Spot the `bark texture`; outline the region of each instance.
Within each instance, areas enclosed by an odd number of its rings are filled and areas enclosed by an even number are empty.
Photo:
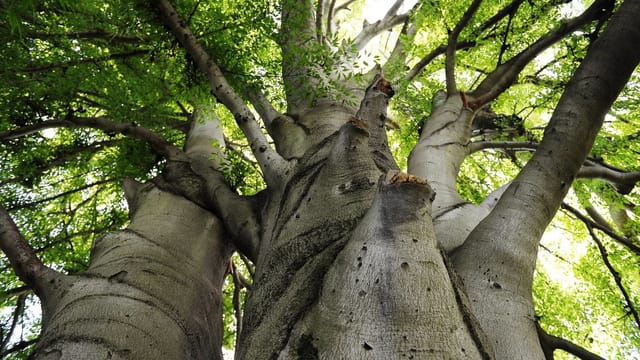
[[[387,108],[394,91],[377,67],[364,77],[370,83],[344,97],[331,85],[340,79],[335,70],[307,60],[320,52],[331,33],[332,21],[326,18],[327,32],[322,32],[323,16],[329,17],[336,2],[320,1],[314,13],[313,1],[282,0],[281,30],[277,38],[282,51],[282,78],[288,112],[280,114],[259,91],[246,90],[274,143],[272,147],[248,104],[225,79],[224,71],[203,47],[168,0],[154,0],[153,5],[163,23],[207,77],[213,95],[230,111],[248,141],[268,188],[254,197],[242,197],[223,180],[224,138],[212,104],[198,107],[184,152],[145,128],[100,118],[67,117],[63,124],[90,127],[143,139],[168,160],[161,176],[142,187],[130,181],[125,184],[132,216],[129,228],[100,237],[92,248],[89,268],[81,275],[65,276],[43,266],[5,212],[0,210],[0,243],[18,274],[43,300],[43,332],[32,359],[221,359],[221,289],[231,253],[237,249],[257,265],[236,350],[236,359],[543,359],[532,301],[532,283],[539,240],[585,160],[606,112],[640,60],[639,0],[628,0],[623,3],[566,88],[536,154],[512,183],[495,191],[481,205],[470,204],[459,195],[456,182],[463,160],[469,154],[472,122],[479,108],[513,85],[522,69],[540,52],[612,8],[612,1],[598,0],[582,15],[545,35],[526,50],[496,67],[474,91],[460,92],[455,84],[455,50],[471,44],[457,40],[482,3],[474,0],[448,37],[446,67],[447,91],[435,96],[432,111],[408,160],[408,174],[400,172],[389,148],[386,132]],[[397,14],[402,1],[396,1],[382,21],[365,25],[354,46],[360,50],[377,33],[405,21],[404,35],[414,34],[408,14]],[[352,81],[344,81],[341,87],[351,89]],[[339,56],[350,59],[346,48]]]
[[[220,346],[222,336],[220,291],[228,260],[232,249],[225,244],[221,222],[213,215],[184,198],[160,191],[151,184],[138,191],[136,209],[131,225],[125,230],[107,235],[97,240],[93,246],[90,266],[83,275],[63,277],[54,285],[57,290],[54,296],[44,299],[46,305],[42,337],[32,357],[38,359],[221,359]]]

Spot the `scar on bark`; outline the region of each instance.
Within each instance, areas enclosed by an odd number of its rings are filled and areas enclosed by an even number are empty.
[[[463,91],[459,91],[463,103],[463,107],[472,111],[474,111],[478,109],[484,105],[486,99],[486,95],[482,95],[475,98],[468,98],[467,96]]]
[[[422,185],[426,185],[428,184],[426,180],[410,174],[394,170],[388,172],[386,178],[386,183],[390,184],[407,183],[413,183]]]
[[[368,125],[364,119],[358,118],[354,116],[351,116],[349,119],[350,125],[351,123],[354,127],[359,128],[364,130],[368,129]]]
[[[384,93],[385,94],[390,98],[395,95],[395,91],[393,90],[389,81],[381,77],[374,85],[374,89]]]

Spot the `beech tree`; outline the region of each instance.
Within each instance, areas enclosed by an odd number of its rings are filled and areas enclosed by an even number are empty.
[[[94,1],[2,1],[1,172],[2,324],[0,354],[14,358],[65,359],[222,359],[221,346],[233,347],[237,359],[552,359],[557,348],[583,359],[601,359],[590,347],[606,334],[610,350],[600,356],[633,358],[640,343],[638,211],[640,91],[637,68],[640,58],[640,1],[426,1],[284,0],[95,2]],[[538,258],[551,254],[573,265],[593,282],[578,291],[589,295],[590,302],[564,292],[548,270],[535,269]],[[540,243],[554,216],[571,236]],[[25,335],[35,299],[41,306],[40,334]],[[594,326],[602,313],[620,335]],[[589,244],[578,260],[568,245]],[[379,18],[362,20],[380,6]]]

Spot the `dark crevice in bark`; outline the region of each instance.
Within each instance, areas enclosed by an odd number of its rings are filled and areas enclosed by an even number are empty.
[[[288,182],[283,192],[284,194],[288,194],[291,189],[296,187],[301,184],[302,188],[300,193],[289,210],[285,210],[290,200],[286,196],[282,196],[279,204],[277,210],[280,219],[287,219],[287,220],[279,222],[279,226],[275,228],[272,237],[278,240],[281,232],[287,224],[288,221],[299,208],[306,198],[310,190],[315,184],[315,180],[323,169],[327,161],[322,161],[304,169],[302,173],[298,173],[290,182]]]
[[[490,341],[482,329],[480,323],[476,318],[469,303],[469,300],[464,290],[464,286],[463,281],[454,269],[454,267],[445,251],[441,250],[440,252],[450,279],[452,287],[454,291],[456,300],[464,321],[474,341],[484,360],[489,360],[494,359],[494,353]]]
[[[264,274],[262,278],[255,280],[254,284],[259,284],[249,296],[260,298],[260,303],[253,306],[251,313],[245,314],[244,332],[240,334],[243,347],[238,350],[240,354],[239,358],[244,358],[243,354],[252,348],[261,350],[261,355],[271,359],[276,359],[279,353],[287,344],[291,331],[296,323],[317,300],[321,285],[327,270],[343,247],[348,239],[348,235],[357,223],[357,218],[337,224],[320,226],[299,239],[293,240],[297,244],[288,244],[273,250],[275,254],[270,256],[271,262],[262,266],[274,271]],[[253,339],[253,334],[262,331],[261,327],[275,327],[269,335],[268,339]],[[321,245],[317,243],[319,238],[325,238]],[[314,244],[311,250],[308,244]],[[248,328],[251,332],[245,333]],[[260,345],[251,344],[256,342]]]
[[[122,269],[136,265],[142,265],[146,267],[142,271],[154,275],[168,278],[175,284],[185,285],[186,288],[196,278],[190,279],[184,279],[185,274],[184,274],[180,267],[174,266],[170,264],[159,262],[155,257],[151,256],[130,255],[128,256],[122,256],[116,259],[109,261],[100,263],[99,265],[92,265],[88,271],[84,274],[93,275],[92,277],[99,277],[107,279],[111,281],[117,280],[119,282],[125,284],[142,291],[144,291],[128,282],[122,280],[122,276],[118,277],[114,274],[110,275],[101,274],[97,269],[104,267],[108,270],[115,268]],[[148,268],[156,265],[160,266],[170,270],[172,274],[165,272],[159,273]],[[127,272],[125,269],[121,271]]]
[[[372,153],[372,158],[378,170],[380,170],[383,174],[390,170],[400,170],[395,160],[392,155],[388,151],[384,151],[374,150]]]
[[[456,210],[465,206],[472,205],[474,205],[470,203],[465,201],[466,202],[463,202],[451,205],[445,208],[440,209],[437,214],[434,214],[433,219],[434,223],[435,221],[451,212]]]

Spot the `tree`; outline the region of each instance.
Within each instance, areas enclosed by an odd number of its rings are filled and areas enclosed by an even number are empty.
[[[418,358],[547,359],[559,348],[585,359],[600,358],[583,347],[549,333],[554,321],[534,310],[534,270],[543,233],[561,207],[587,227],[615,283],[623,325],[633,344],[638,344],[637,271],[618,272],[638,264],[637,211],[639,168],[628,157],[637,157],[638,85],[636,68],[640,60],[640,1],[596,0],[573,16],[561,16],[564,1],[423,1],[403,6],[403,0],[394,2],[378,22],[365,22],[356,34],[339,27],[363,11],[359,2],[289,0],[217,2],[155,0],[150,2],[7,2],[0,5],[3,13],[2,131],[3,175],[0,244],[5,254],[3,306],[16,305],[10,322],[3,327],[0,352],[11,355],[33,344],[31,358],[219,359],[225,339],[221,318],[230,301],[223,287],[228,273],[236,286],[232,297],[238,324],[237,359],[365,359]],[[42,306],[42,331],[37,340],[10,340],[31,290]],[[486,150],[499,166],[488,170],[507,179],[493,190],[472,156]],[[372,43],[385,36],[395,42],[382,57],[366,58]],[[564,200],[569,191],[589,215]],[[600,202],[612,208],[610,220],[597,211]],[[249,288],[240,312],[240,287]],[[542,117],[550,107],[554,112],[546,122]],[[607,113],[616,119],[602,127]],[[128,205],[120,201],[120,182]]]

